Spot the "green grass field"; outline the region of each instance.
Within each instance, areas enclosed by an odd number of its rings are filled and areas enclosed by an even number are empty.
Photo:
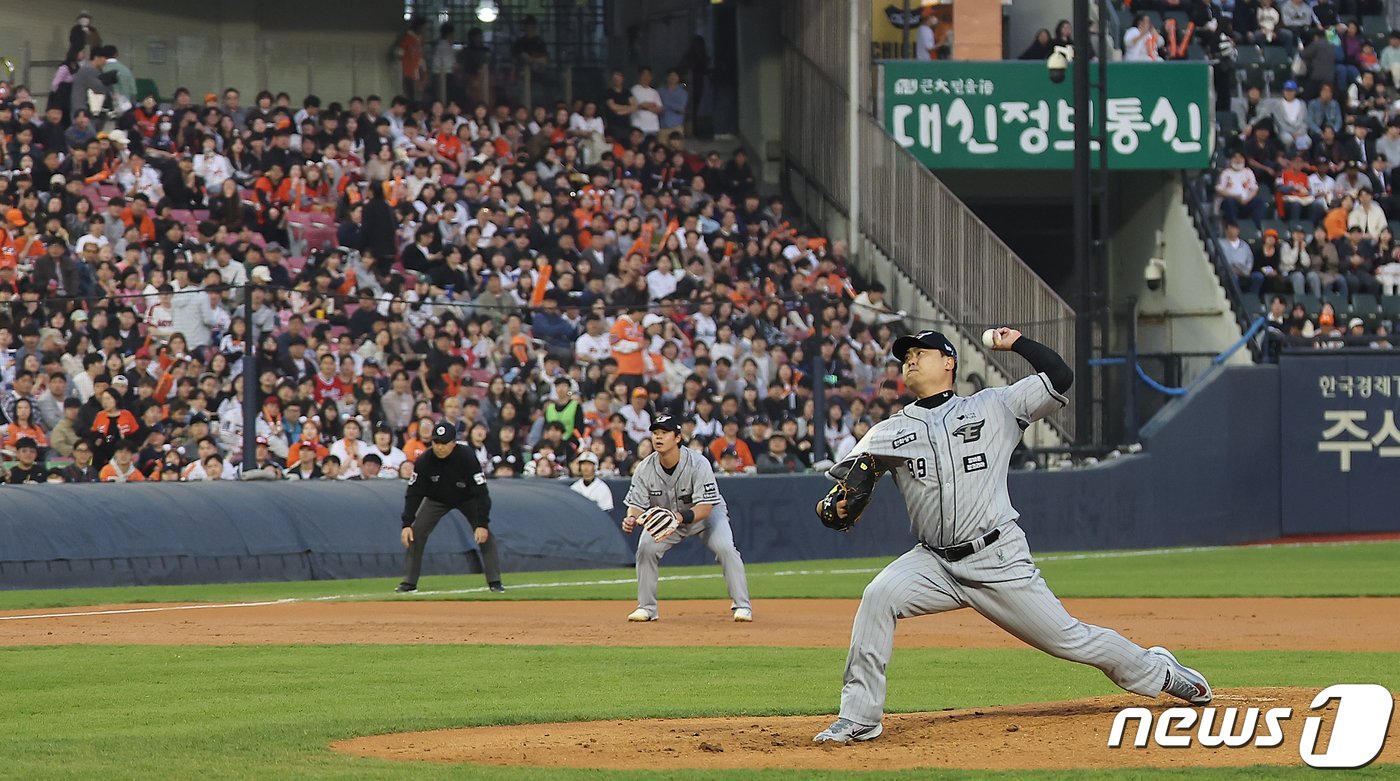
[[[752,779],[964,778],[967,771],[882,773],[549,771],[399,763],[342,756],[327,748],[330,741],[362,735],[479,725],[627,717],[824,714],[835,710],[844,652],[832,649],[744,648],[666,648],[664,669],[686,674],[658,674],[639,691],[638,659],[654,658],[658,650],[614,647],[285,645],[281,646],[71,646],[0,648],[5,684],[0,716],[6,738],[0,749],[0,778],[188,778],[559,779],[569,781],[609,778]],[[1269,596],[1396,595],[1400,590],[1394,571],[1400,542],[1303,547],[1245,548],[1108,557],[1046,556],[1043,569],[1061,596]],[[974,650],[910,649],[897,652],[891,664],[889,711],[905,712],[1069,699],[1117,692],[1100,673],[1025,649]],[[1204,652],[1179,649],[1185,662],[1209,670],[1215,687],[1291,685],[1317,687],[1340,682],[1373,682],[1400,689],[1400,653]],[[247,601],[365,594],[387,599],[392,582],[376,580],[0,593],[0,610],[145,601]],[[749,569],[754,598],[855,596],[870,578],[883,559],[759,565]],[[509,578],[511,599],[628,599],[634,594],[627,570],[523,574]],[[1020,778],[1294,778],[1313,772],[1301,766],[1232,770],[1008,773]],[[663,582],[663,598],[723,598],[717,568],[663,568],[663,575],[689,578]],[[425,589],[462,590],[480,588],[480,576],[424,579]],[[1392,765],[1358,771],[1357,778],[1394,778],[1400,769]],[[414,598],[473,599],[484,595],[469,593]],[[557,584],[614,580],[624,583],[578,586]]]

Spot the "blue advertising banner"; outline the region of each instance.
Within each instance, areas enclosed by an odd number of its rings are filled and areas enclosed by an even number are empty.
[[[1341,533],[1394,531],[1398,513],[1396,488],[1400,469],[1400,353],[1359,353],[1338,355],[1284,355],[1280,361],[1282,534],[1332,532]]]

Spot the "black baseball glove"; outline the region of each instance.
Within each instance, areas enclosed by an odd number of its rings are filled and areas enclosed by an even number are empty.
[[[841,463],[831,469],[830,474],[836,479],[836,483],[818,505],[817,513],[824,526],[839,531],[847,531],[853,527],[870,500],[874,487],[883,473],[876,459],[871,454],[863,454],[852,460]],[[844,517],[838,513],[837,506],[844,498],[846,502],[846,513]]]

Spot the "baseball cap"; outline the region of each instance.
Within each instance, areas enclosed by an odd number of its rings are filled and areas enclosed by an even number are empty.
[[[663,323],[665,318],[657,314],[649,313],[643,317],[642,324],[644,328]]]
[[[1364,321],[1358,317],[1354,317],[1349,320],[1348,325],[1348,329],[1358,327],[1364,327]]]
[[[914,347],[937,350],[950,357],[957,358],[956,350],[950,340],[938,331],[926,330],[916,334],[903,336],[895,341],[892,351],[894,356],[902,362],[908,350]]]
[[[258,266],[253,269],[251,276],[256,281],[266,283],[271,281],[271,277],[270,272],[266,266]]]
[[[585,451],[577,457],[576,462],[581,463],[585,462],[594,464],[596,467],[599,463],[599,459],[592,451]]]
[[[263,436],[257,436],[255,439],[255,445],[268,445],[268,439]]]
[[[118,374],[111,378],[111,385],[125,387],[129,386],[129,380],[124,374]]]
[[[442,444],[456,441],[456,433],[454,428],[446,423],[440,422],[435,425],[432,435],[432,442]]]
[[[1285,82],[1282,86],[1282,90],[1288,90],[1297,91],[1298,87],[1296,81],[1290,80]]]
[[[273,253],[280,254],[285,250],[279,242],[273,241],[266,243],[263,249],[264,254]]]
[[[633,398],[642,397],[646,397],[649,395],[647,390],[642,387],[638,387],[633,390],[631,395]]]
[[[725,457],[725,456],[738,458],[739,454],[736,448],[732,447],[728,447],[723,450],[720,457]]]
[[[133,357],[138,360],[147,359],[151,359],[152,357],[150,350],[146,347],[142,347],[137,349]]]
[[[651,422],[650,429],[652,431],[661,430],[675,433],[679,433],[681,428],[681,423],[679,419],[670,415],[664,414],[658,416]]]
[[[16,442],[15,449],[20,450],[27,448],[37,450],[37,441],[31,437],[22,437]]]
[[[88,314],[86,310],[79,309],[72,313],[71,320],[74,322],[83,322],[88,320]]]

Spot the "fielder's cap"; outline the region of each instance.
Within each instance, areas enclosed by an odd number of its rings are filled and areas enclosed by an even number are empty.
[[[456,441],[456,433],[453,427],[445,423],[440,422],[433,428],[432,439],[432,443],[447,443]]]
[[[914,347],[937,350],[950,357],[957,358],[956,350],[950,340],[938,331],[926,330],[912,335],[907,335],[899,338],[895,341],[892,351],[894,356],[902,362],[908,350]]]
[[[650,429],[652,431],[661,430],[675,433],[679,433],[681,429],[681,423],[680,419],[674,416],[664,414],[658,416],[651,422]]]
[[[1290,80],[1285,82],[1282,87],[1283,90],[1288,90],[1297,91],[1298,87],[1296,81]]]
[[[599,460],[596,454],[590,451],[585,451],[577,457],[576,462],[581,463],[585,462],[594,464],[596,467],[599,463]]]

